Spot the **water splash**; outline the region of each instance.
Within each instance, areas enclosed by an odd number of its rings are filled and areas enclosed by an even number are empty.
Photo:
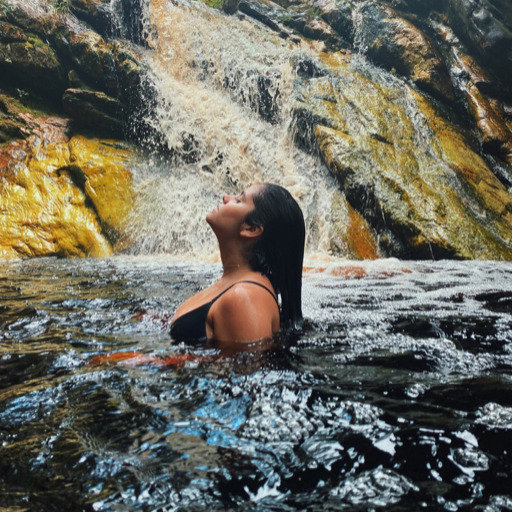
[[[219,201],[223,194],[237,192],[253,183],[274,182],[284,186],[296,197],[304,211],[307,224],[308,247],[315,251],[328,252],[331,204],[340,194],[332,178],[320,160],[297,149],[291,141],[294,69],[293,60],[307,50],[284,41],[267,29],[247,20],[228,17],[199,3],[174,3],[153,0],[150,9],[152,31],[148,43],[152,50],[147,55],[152,80],[157,94],[155,115],[145,121],[158,132],[162,133],[171,158],[165,161],[148,160],[137,172],[137,205],[130,220],[128,230],[137,241],[135,253],[165,252],[177,255],[192,254],[196,257],[207,257],[215,251],[215,243],[203,218]]]

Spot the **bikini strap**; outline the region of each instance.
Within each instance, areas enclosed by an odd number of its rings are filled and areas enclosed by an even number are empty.
[[[243,280],[234,283],[224,290],[213,299],[210,304],[212,305],[219,298],[233,287],[238,284],[243,283],[249,283],[254,284],[268,291],[274,299],[279,308],[278,298],[277,300],[277,298],[273,291],[272,292],[269,288],[262,284],[258,282],[250,280]]]

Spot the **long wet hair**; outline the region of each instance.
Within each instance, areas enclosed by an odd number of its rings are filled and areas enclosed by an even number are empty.
[[[268,277],[280,299],[281,311],[281,328],[296,330],[302,329],[303,321],[301,302],[302,273],[305,239],[305,226],[302,212],[298,204],[288,191],[282,187],[274,184],[263,183],[258,193],[253,197],[254,209],[246,216],[245,221],[248,225],[263,226],[263,233],[248,250],[248,258],[249,264],[254,271],[259,271]]]

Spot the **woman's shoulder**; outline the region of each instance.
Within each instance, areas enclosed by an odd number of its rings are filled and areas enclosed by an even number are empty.
[[[211,311],[213,315],[217,314],[225,318],[232,318],[236,316],[246,322],[249,316],[254,319],[262,316],[266,317],[275,313],[279,314],[279,308],[276,295],[270,283],[267,278],[261,279],[248,279],[240,280],[228,287],[217,299],[212,306]]]
[[[279,310],[274,292],[269,282],[265,279],[246,279],[238,281],[229,287],[226,291],[210,308],[211,322],[214,327],[214,335],[219,339],[226,339],[248,341],[269,337],[279,328]]]
[[[269,279],[264,275],[256,273],[245,276],[234,283],[225,291],[233,297],[258,297],[271,298],[275,301],[277,301],[277,296],[273,287]]]

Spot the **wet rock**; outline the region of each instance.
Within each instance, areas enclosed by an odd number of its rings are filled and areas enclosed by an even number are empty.
[[[103,232],[107,239],[114,247],[122,231],[124,222],[133,205],[132,176],[127,166],[134,158],[133,150],[126,144],[115,140],[107,140],[91,139],[80,136],[75,136],[69,141],[70,167],[78,168],[84,177],[84,190],[88,198],[92,203],[97,214]]]
[[[284,38],[287,38],[291,36],[291,31],[278,21],[277,17],[279,10],[278,6],[270,5],[270,6],[263,3],[256,2],[253,0],[241,0],[238,7],[241,12],[253,18],[279,34]]]
[[[393,9],[380,5],[376,2],[367,2],[358,12],[359,47],[374,61],[390,70],[395,70],[399,73],[409,78],[422,89],[449,102],[455,98],[449,75],[441,55],[430,38],[409,21],[399,16]]]
[[[126,103],[130,103],[130,99],[140,96],[140,89],[142,86],[141,77],[144,73],[144,65],[141,53],[136,47],[124,41],[113,41],[110,45],[112,53],[115,59],[117,79],[122,96]]]
[[[446,0],[427,0],[429,1],[421,0],[384,0],[392,7],[396,10],[402,12],[411,13],[425,17],[426,17],[433,11],[443,12],[446,6]]]
[[[474,125],[480,133],[483,150],[489,155],[494,155],[506,165],[512,165],[512,120],[508,114],[506,104],[494,96],[497,92],[495,88],[496,82],[490,74],[471,56],[467,54],[463,46],[450,28],[443,25],[438,26],[440,37],[450,48],[450,54],[447,59],[454,82],[457,86],[460,96],[464,98],[466,109]],[[498,170],[496,173],[508,187],[512,182]],[[495,165],[496,170],[500,167]]]
[[[483,147],[486,152],[496,155],[512,166],[512,121],[507,123],[503,105],[498,101],[486,98],[475,85],[469,85],[466,90],[469,110],[482,137]]]
[[[317,124],[314,132],[319,149],[327,165],[338,180],[350,204],[377,233],[381,250],[387,255],[411,258],[449,257],[470,258],[512,258],[512,196],[493,174],[462,133],[440,116],[423,96],[390,80],[387,86],[376,84],[367,73],[375,72],[356,59],[340,55],[336,66],[332,55],[326,58],[332,71],[337,70],[337,79],[318,78],[308,81],[309,92],[302,90],[302,109],[307,104],[312,111],[311,119],[320,119],[328,113],[329,125]],[[413,120],[407,112],[411,101],[416,103],[422,115]]]
[[[52,3],[35,1],[33,2],[24,2],[17,0],[4,0],[2,9],[0,9],[0,20],[4,21],[19,27],[24,31],[45,38],[50,34],[58,22],[56,18],[56,11]]]
[[[127,168],[131,153],[113,142],[77,137],[68,141],[61,130],[46,131],[47,127],[43,126],[43,131],[23,141],[14,142],[0,151],[0,257],[10,258],[54,255],[67,257],[84,256],[102,257],[110,255],[118,238],[123,219],[131,207],[131,176]]]
[[[41,117],[48,117],[32,109],[25,107],[19,97],[0,91],[0,143],[7,142],[13,139],[21,139],[33,134],[38,131],[40,124],[44,122]]]
[[[104,37],[120,37],[141,45],[145,45],[145,37],[143,25],[143,6],[141,0],[122,0],[119,2],[113,2],[110,0],[70,0],[70,10],[80,19],[85,21]]]
[[[81,25],[74,22],[71,18],[67,18],[64,25],[60,26],[53,34],[56,46],[63,57],[69,61],[71,66],[78,70],[81,74],[93,88],[99,89],[118,97],[119,93],[115,59],[110,47],[100,35],[93,31],[86,29]]]
[[[330,249],[333,254],[342,254],[351,259],[361,260],[378,258],[384,255],[381,251],[378,246],[377,238],[374,231],[363,217],[348,202],[344,196],[341,195],[333,200],[331,207],[331,217],[335,220],[331,223],[330,242]]]
[[[80,19],[85,21],[89,24],[103,36],[111,35],[113,31],[114,20],[112,19],[111,6],[111,0],[70,0],[70,10]]]
[[[512,85],[512,6],[508,0],[448,0],[450,24],[456,33],[463,40],[474,50],[485,65],[491,65],[492,70],[505,84]]]
[[[317,15],[313,16],[307,12],[305,13],[299,13],[291,15],[287,13],[286,15],[280,17],[280,21],[285,25],[293,29],[299,34],[307,39],[324,42],[326,44],[327,48],[337,50],[345,46],[343,39],[339,37],[329,25]]]
[[[54,50],[45,42],[33,35],[27,36],[17,27],[4,23],[2,28],[6,29],[0,45],[0,72],[3,76],[5,83],[13,87],[26,88],[54,98],[60,96],[66,85],[65,71]]]
[[[240,0],[222,0],[222,10],[227,14],[235,14],[238,10]]]
[[[262,2],[256,2],[252,0],[242,0],[239,5],[239,10],[245,14],[259,21],[278,33],[284,38],[290,38],[296,42],[300,41],[301,37],[306,39],[319,50],[332,49],[339,49],[346,46],[341,33],[336,33],[336,29],[330,25],[330,19],[339,29],[343,23],[335,24],[342,16],[338,14],[338,10],[331,12],[329,6],[325,6],[323,12],[319,7],[304,3],[297,2],[292,9],[286,9],[270,1]],[[297,32],[297,36],[293,36],[293,32]],[[328,19],[324,20],[323,13]],[[324,49],[320,43],[325,44]]]
[[[313,7],[318,10],[323,20],[345,40],[351,43],[353,42],[354,30],[352,18],[352,11],[353,7],[350,2],[337,0],[317,0],[313,3]]]
[[[22,29],[4,21],[0,21],[0,43],[5,44],[16,42],[27,42],[27,37]]]
[[[64,108],[79,127],[94,129],[95,133],[110,136],[122,136],[124,125],[124,112],[123,105],[117,100],[108,96],[104,93],[100,91],[93,91],[78,89],[67,89],[64,94],[62,100]]]

